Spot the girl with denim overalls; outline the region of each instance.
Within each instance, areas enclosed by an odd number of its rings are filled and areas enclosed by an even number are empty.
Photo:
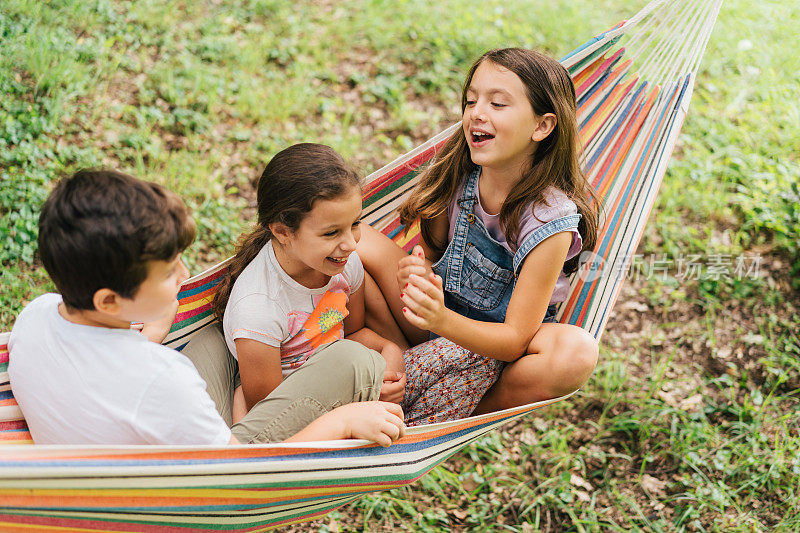
[[[569,283],[566,274],[576,270],[579,252],[595,248],[598,221],[596,197],[580,168],[574,85],[566,70],[557,61],[534,51],[514,48],[489,51],[475,62],[467,77],[462,98],[463,128],[451,137],[401,209],[404,224],[420,219],[422,242],[409,256],[375,230],[365,230],[357,250],[371,279],[367,279],[368,325],[387,338],[406,341],[413,347],[404,354],[407,374],[406,396],[403,405],[407,424],[427,423],[498,410],[571,393],[587,380],[597,363],[598,343],[589,333],[577,327],[554,322],[558,304],[566,298]],[[397,260],[397,269],[386,269],[387,261]],[[370,291],[384,297],[370,298]]]

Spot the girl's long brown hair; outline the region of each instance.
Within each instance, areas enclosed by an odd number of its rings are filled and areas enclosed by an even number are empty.
[[[294,232],[298,229],[302,221],[318,200],[336,198],[355,188],[360,191],[360,178],[338,153],[328,146],[309,143],[300,143],[287,148],[275,155],[265,168],[259,180],[257,190],[257,223],[254,229],[241,237],[236,253],[228,267],[227,272],[220,283],[214,299],[214,313],[221,320],[228,302],[233,285],[241,273],[273,236],[269,228],[270,223],[282,223]]]
[[[513,246],[518,246],[519,222],[528,204],[536,205],[545,201],[545,190],[552,186],[564,192],[575,204],[582,217],[578,229],[583,241],[583,250],[593,250],[597,240],[599,199],[587,180],[581,168],[574,85],[566,69],[554,59],[535,51],[517,48],[507,48],[488,51],[476,61],[469,70],[462,92],[462,114],[466,108],[467,92],[477,67],[485,61],[504,67],[517,75],[526,87],[528,99],[536,115],[555,114],[557,123],[553,131],[538,144],[530,167],[504,201],[500,211],[500,224],[505,230],[506,240]],[[400,209],[401,221],[407,225],[419,217],[423,239],[436,253],[443,253],[447,242],[437,242],[432,234],[431,221],[437,216],[446,212],[459,186],[476,166],[472,161],[464,132],[460,128],[444,145],[441,153],[422,176],[420,182]],[[569,273],[577,270],[579,256],[565,263],[564,271]]]

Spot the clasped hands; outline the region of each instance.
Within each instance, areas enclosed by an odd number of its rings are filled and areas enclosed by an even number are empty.
[[[445,306],[442,278],[432,272],[429,261],[425,259],[423,249],[418,245],[412,250],[412,254],[400,260],[398,266],[398,283],[402,291],[400,297],[404,305],[403,312],[407,320],[416,327],[439,334],[447,319],[449,311]]]

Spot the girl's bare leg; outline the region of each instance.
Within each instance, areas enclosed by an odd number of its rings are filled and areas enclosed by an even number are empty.
[[[429,339],[429,332],[417,328],[410,324],[405,318],[402,311],[404,305],[400,297],[401,290],[397,283],[398,262],[408,254],[390,239],[367,224],[362,224],[361,237],[356,250],[367,272],[374,282],[373,289],[378,288],[393,318],[406,340],[406,345],[413,346]],[[370,285],[365,285],[365,296],[367,304],[367,317],[370,312],[370,300],[375,305],[375,294],[370,294]]]
[[[539,329],[528,347],[528,354],[505,367],[499,379],[484,396],[473,413],[474,415],[486,413],[566,395],[580,388],[590,377],[597,363],[599,347],[595,338],[585,330],[574,325],[545,323]]]

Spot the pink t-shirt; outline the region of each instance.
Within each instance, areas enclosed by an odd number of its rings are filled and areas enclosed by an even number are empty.
[[[563,192],[551,186],[545,192],[545,203],[538,204],[531,209],[531,204],[528,205],[520,219],[518,243],[523,243],[533,232],[546,223],[565,216],[577,214],[577,207]],[[480,202],[480,193],[472,211],[483,223],[491,237],[513,254],[516,253],[517,247],[512,247],[507,241],[499,222],[499,214],[489,214],[483,208]],[[449,222],[448,241],[452,241],[455,229],[456,221],[461,209],[458,201],[463,194],[463,183],[457,191],[448,209]],[[569,285],[569,280],[562,270],[557,280],[550,304],[563,302],[567,297]],[[582,238],[577,230],[572,230],[572,241],[565,260],[571,259],[580,253],[582,246]]]

